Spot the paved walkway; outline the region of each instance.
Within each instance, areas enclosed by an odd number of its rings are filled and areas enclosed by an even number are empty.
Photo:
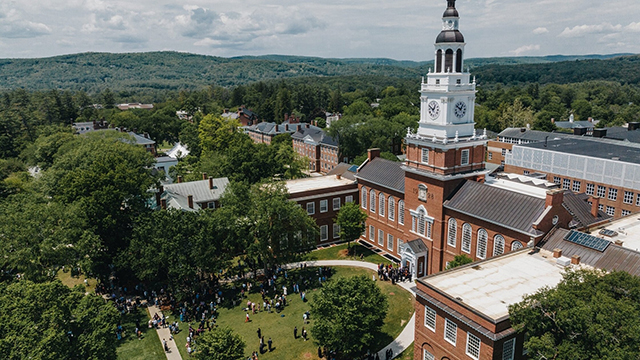
[[[169,352],[165,352],[168,360],[182,360],[182,358],[175,342],[171,336],[170,332],[168,327],[164,328],[161,327],[157,329],[158,337],[160,338],[161,344],[163,339],[166,340],[169,348]],[[162,313],[158,307],[154,305],[149,305],[148,308],[151,318],[157,313],[162,318]]]
[[[397,338],[378,353],[380,359],[386,359],[386,352],[390,347],[393,351],[393,358],[397,357],[403,352],[411,346],[414,340],[415,322],[415,312],[410,320]],[[379,265],[368,262],[351,260],[320,260],[318,261],[310,261],[293,263],[283,266],[283,268],[291,269],[300,267],[301,264],[305,264],[309,267],[324,266],[343,266],[364,268],[377,271]],[[414,282],[401,282],[396,284],[408,291],[415,297],[416,293],[416,287]]]

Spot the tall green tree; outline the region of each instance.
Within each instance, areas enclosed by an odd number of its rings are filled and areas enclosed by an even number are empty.
[[[355,277],[334,279],[324,284],[320,291],[314,295],[311,310],[315,319],[311,332],[318,345],[337,351],[341,359],[352,359],[362,357],[372,345],[384,322],[388,308],[388,301],[374,281],[366,276],[357,276]]]
[[[198,350],[195,357],[199,360],[244,360],[244,352],[246,345],[242,338],[238,334],[234,333],[230,327],[216,328],[215,330],[206,332],[198,338]]]
[[[367,214],[361,210],[360,205],[354,202],[353,202],[343,204],[336,218],[336,222],[340,228],[340,238],[347,241],[348,247],[350,250],[350,243],[358,239],[365,230],[365,222],[367,218]]]
[[[640,279],[625,272],[606,273],[598,270],[578,270],[565,272],[563,279],[555,288],[544,288],[531,295],[526,296],[522,302],[510,306],[509,310],[511,323],[518,332],[526,334],[524,347],[532,358],[549,359],[640,359],[640,283]]]
[[[92,360],[97,359],[116,360],[116,339],[114,333],[119,316],[114,306],[105,302],[102,298],[96,295],[86,295],[81,287],[70,289],[58,281],[39,284],[28,281],[20,281],[9,285],[0,285],[0,330],[3,334],[0,338],[0,349],[3,359],[11,360],[34,359],[50,360],[63,359],[81,359]]]

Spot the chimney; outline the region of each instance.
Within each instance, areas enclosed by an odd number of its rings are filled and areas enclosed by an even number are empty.
[[[159,206],[160,206],[161,202],[161,198],[162,194],[164,191],[163,186],[160,186],[157,191],[156,194],[156,205]]]
[[[211,177],[208,178],[209,182],[209,186],[210,190],[213,190],[214,188],[213,182],[213,178]]]
[[[168,209],[167,208],[167,203],[166,199],[162,199],[161,202],[161,208],[164,210]]]
[[[554,258],[558,258],[562,256],[562,249],[556,248],[553,251],[553,256]]]
[[[576,265],[580,264],[581,257],[578,255],[573,255],[571,258],[571,263],[572,265]]]
[[[189,208],[193,209],[194,208],[193,199],[193,195],[188,195],[188,204]]]
[[[599,202],[600,198],[598,197],[592,197],[591,200],[591,213],[594,218],[596,218],[598,217],[599,207]]]
[[[551,118],[551,123],[555,123],[555,119],[553,118]]]
[[[555,190],[551,190],[547,191],[546,196],[545,207],[555,206],[560,205],[563,203],[563,198],[564,190],[562,189],[553,189]]]
[[[593,123],[593,118],[591,117],[589,117],[588,120],[590,123]]]
[[[308,129],[310,125],[309,123],[305,123],[305,128]]]
[[[204,180],[208,179],[207,173],[202,173],[202,179]]]
[[[628,131],[634,131],[640,128],[640,123],[636,122],[631,122],[629,123],[628,124]]]
[[[379,157],[380,157],[381,150],[379,148],[375,148],[373,149],[369,149],[368,152],[368,160],[371,161],[376,158]]]
[[[288,132],[289,130],[289,124],[285,124],[285,132]]]
[[[336,177],[337,180],[341,180],[341,174],[337,174]]]
[[[180,174],[177,178],[177,182],[180,183],[182,183],[183,179],[181,175]]]

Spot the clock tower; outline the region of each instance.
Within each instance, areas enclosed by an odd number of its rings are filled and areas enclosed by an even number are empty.
[[[484,162],[487,138],[485,133],[477,134],[474,121],[474,108],[476,93],[476,84],[470,80],[470,74],[464,71],[464,62],[465,40],[459,29],[459,13],[455,6],[455,0],[447,0],[447,7],[443,16],[443,27],[435,42],[435,65],[421,85],[421,114],[417,133],[408,132],[405,139],[407,160],[402,167],[405,173],[405,196],[406,218],[411,220],[409,233],[423,242],[427,251],[426,269],[428,274],[444,270],[445,213],[443,204],[465,180],[483,181],[486,171]]]

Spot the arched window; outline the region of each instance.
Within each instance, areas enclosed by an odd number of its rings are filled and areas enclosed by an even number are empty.
[[[494,245],[493,256],[498,256],[503,254],[504,252],[505,240],[503,236],[501,235],[496,235],[494,238]]]
[[[362,187],[361,192],[361,207],[364,209],[368,208],[367,207],[367,189],[364,187]]]
[[[452,49],[447,49],[445,55],[445,72],[453,72],[453,60],[454,54]]]
[[[436,73],[441,73],[442,71],[442,50],[438,50],[436,56]]]
[[[457,227],[457,222],[455,218],[450,218],[448,222],[448,232],[447,243],[449,246],[456,247]]]
[[[376,195],[374,190],[372,189],[370,192],[370,211],[375,213],[376,211]]]
[[[518,241],[513,241],[511,245],[511,251],[515,251],[523,248],[523,247],[522,243]]]
[[[485,259],[486,257],[486,251],[487,247],[488,235],[487,231],[483,229],[480,229],[477,234],[477,249],[476,256],[481,259]]]
[[[462,50],[460,49],[458,49],[456,53],[456,72],[461,73],[462,71],[462,65],[463,61],[462,54]]]
[[[395,200],[393,197],[389,197],[388,204],[388,216],[389,220],[394,221],[395,219]]]
[[[470,224],[466,223],[462,225],[462,238],[461,249],[463,252],[470,253],[471,246],[472,228]]]
[[[386,207],[385,202],[385,195],[382,193],[380,193],[379,196],[379,205],[378,210],[379,208],[379,214],[384,217],[385,215],[385,211]]]
[[[399,200],[398,205],[398,223],[402,225],[404,225],[405,209],[404,202],[403,200]]]

